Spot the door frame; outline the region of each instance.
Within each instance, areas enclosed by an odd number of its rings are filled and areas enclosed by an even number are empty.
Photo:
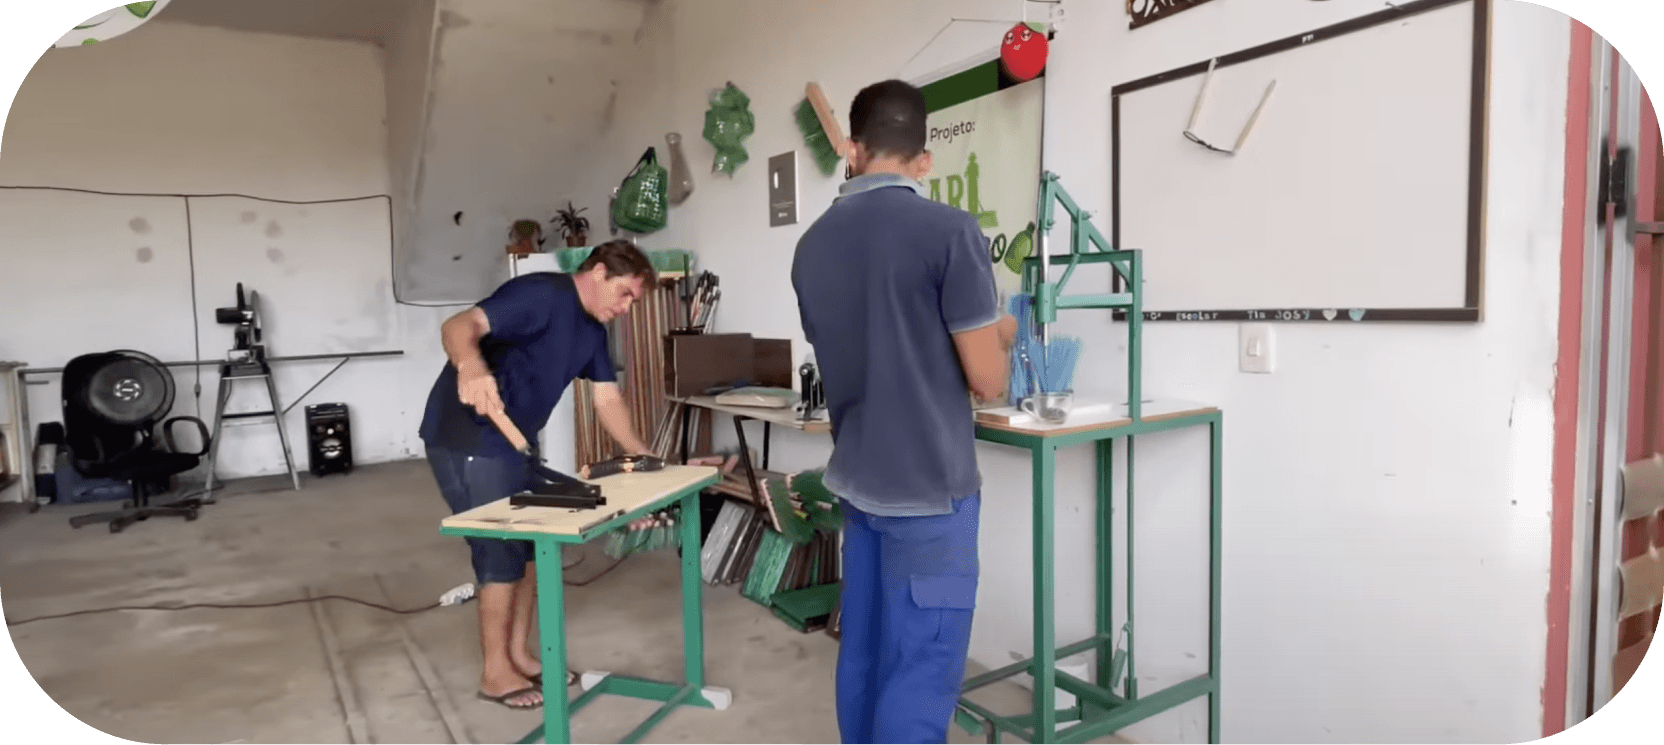
[[[1658,225],[1638,222],[1658,196],[1656,185],[1639,183],[1641,155],[1658,156],[1658,145],[1642,146],[1643,131],[1657,138],[1657,121],[1634,70],[1605,38],[1574,20],[1568,98],[1567,177],[1561,290],[1560,377],[1556,385],[1556,415],[1553,538],[1550,573],[1548,659],[1543,724],[1545,738],[1576,725],[1612,700],[1622,554],[1621,477],[1637,422],[1633,386],[1646,383],[1633,377],[1638,230]]]

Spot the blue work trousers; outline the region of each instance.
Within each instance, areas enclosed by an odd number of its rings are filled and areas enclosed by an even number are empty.
[[[843,743],[945,743],[963,681],[979,578],[978,543],[979,494],[956,500],[952,514],[924,517],[882,517],[864,513],[843,501],[845,520],[840,616],[841,634],[836,685],[839,724]]]

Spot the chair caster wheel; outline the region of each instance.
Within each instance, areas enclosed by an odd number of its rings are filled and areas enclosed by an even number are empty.
[[[123,530],[124,526],[117,522],[113,522],[109,524],[109,531],[112,533],[118,533]]]
[[[186,512],[184,516],[186,521],[195,521],[198,517],[198,511],[194,509]]]

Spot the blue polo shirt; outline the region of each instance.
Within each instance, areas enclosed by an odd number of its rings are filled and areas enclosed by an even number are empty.
[[[988,242],[971,213],[928,200],[919,183],[896,175],[874,174],[849,180],[830,209],[810,226],[798,243],[792,273],[802,325],[823,377],[835,448],[824,476],[827,487],[861,511],[880,516],[925,516],[951,513],[953,500],[979,493],[981,485],[975,454],[974,424],[969,387],[951,335],[996,323],[1000,316]]]
[[[492,295],[476,304],[488,317],[490,332],[480,343],[482,355],[493,372],[507,414],[536,450],[537,437],[569,384],[578,377],[597,382],[616,382],[615,368],[609,354],[606,328],[583,309],[571,274],[542,272],[519,276],[501,285]],[[419,434],[427,445],[475,455],[516,456],[514,449],[490,421],[459,400],[456,369],[446,362],[430,392]]]

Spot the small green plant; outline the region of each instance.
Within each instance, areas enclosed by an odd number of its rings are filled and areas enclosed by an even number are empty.
[[[566,208],[557,211],[557,217],[550,222],[557,226],[568,247],[581,247],[587,244],[588,240],[587,235],[590,225],[588,219],[580,214],[588,208],[574,208],[570,200]]]

